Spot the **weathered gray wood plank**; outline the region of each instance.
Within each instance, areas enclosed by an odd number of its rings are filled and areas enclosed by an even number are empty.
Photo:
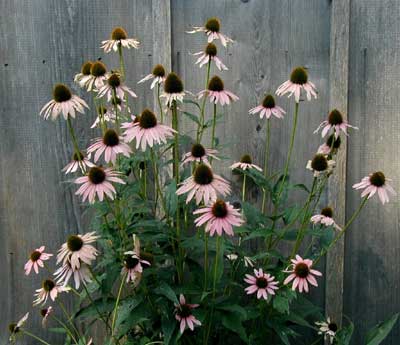
[[[330,83],[329,87],[330,99],[330,110],[337,108],[347,118],[348,100],[348,81],[349,37],[350,15],[350,0],[334,0],[331,4],[330,68]],[[334,321],[340,324],[342,320],[343,312],[344,250],[344,238],[341,238],[327,255],[326,266],[326,278],[325,313]],[[335,214],[335,219],[338,224],[345,224],[346,219],[346,158],[347,148],[345,140],[342,140],[342,145],[336,157],[336,166],[335,173],[331,176],[329,185],[328,200],[329,204],[333,207]]]
[[[347,216],[351,215],[361,202],[359,192],[351,189],[351,185],[371,172],[381,170],[389,177],[394,179],[392,185],[398,192],[400,188],[399,171],[400,166],[399,139],[399,114],[400,46],[399,42],[400,30],[400,7],[398,1],[383,0],[378,2],[371,0],[352,0],[351,4],[350,41],[349,118],[351,124],[361,127],[359,131],[350,136],[348,143],[347,195]],[[398,197],[392,197],[392,202],[383,207],[375,196],[367,205],[360,218],[354,224],[347,235],[345,251],[344,313],[356,322],[355,344],[363,344],[365,332],[379,321],[398,311],[400,307],[400,270],[398,265],[400,258],[399,246],[400,240]],[[389,338],[381,344],[389,345],[399,344],[400,327],[398,323]]]

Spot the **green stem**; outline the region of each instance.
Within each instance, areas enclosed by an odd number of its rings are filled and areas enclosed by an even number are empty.
[[[200,117],[200,121],[197,132],[197,143],[201,143],[202,136],[204,131],[205,115],[205,108],[206,100],[207,98],[205,93],[203,100],[201,108]],[[208,62],[206,76],[205,90],[207,90],[210,76],[211,60]]]
[[[125,80],[125,68],[123,55],[122,48],[121,44],[118,44],[118,50],[120,66],[121,74],[123,80]]]
[[[205,231],[204,234],[204,291],[208,290],[207,289],[208,283],[208,235]]]
[[[336,237],[325,250],[323,250],[316,260],[315,260],[313,265],[317,264],[320,259],[330,250],[345,233],[346,231],[357,217],[367,202],[368,200],[368,196],[366,196],[360,204],[357,210],[355,211],[350,219]]]
[[[158,104],[160,112],[160,121],[162,125],[163,123],[163,114],[162,103],[160,97],[160,88],[161,86],[158,82],[157,85],[157,96]]]
[[[57,299],[57,302],[61,309],[67,319],[67,320],[72,327],[72,328],[74,331],[78,336],[78,338],[80,334],[79,332],[75,326],[72,320],[72,318],[68,313],[63,303]]]
[[[156,188],[156,194],[160,197],[164,212],[166,217],[168,218],[167,211],[166,202],[163,196],[163,195],[159,179],[159,175],[157,163],[155,157],[153,148],[150,149],[151,155],[151,159],[153,166],[154,176]]]
[[[104,318],[104,317],[100,312],[97,306],[91,296],[87,288],[86,284],[83,283],[82,285],[83,285],[85,291],[90,302],[95,308],[96,311],[100,318],[104,323],[107,329],[111,328],[110,327],[108,323]]]
[[[218,261],[220,252],[221,240],[221,236],[217,236],[216,245],[216,254],[214,266],[213,285],[213,294],[212,292],[213,299],[215,299],[216,291],[217,272],[218,270]]]
[[[242,203],[245,202],[246,186],[246,180],[247,176],[244,174],[243,175],[242,193]]]
[[[79,162],[83,161],[82,160],[82,158],[80,152],[78,143],[76,137],[71,121],[70,117],[68,115],[67,119],[67,123],[68,127],[70,133],[74,148],[74,150]]]
[[[267,180],[268,176],[268,170],[267,172],[268,164],[269,153],[270,139],[270,121],[271,120],[267,119],[266,131],[265,146],[264,169],[264,175]],[[265,188],[263,190],[262,209],[262,213],[264,213],[266,204],[266,196],[267,192]]]
[[[119,121],[120,121],[119,116],[119,112],[118,108],[116,92],[115,88],[112,88],[112,97],[114,101],[114,108],[116,116],[116,122],[115,120],[116,126],[116,130],[118,134],[120,130],[120,126]]]
[[[44,340],[33,334],[25,330],[21,330],[22,333],[30,337],[31,337],[36,340],[43,344],[48,345],[52,345],[50,344]]]
[[[121,281],[119,288],[117,297],[113,312],[113,315],[111,329],[111,335],[113,339],[114,337],[114,332],[116,319],[119,302],[121,297],[122,289],[123,288],[127,273],[125,273],[122,278]]]
[[[212,131],[211,142],[211,146],[212,150],[214,148],[215,140],[216,121],[216,111],[217,107],[216,103],[214,103],[213,108],[213,116]],[[211,163],[211,160],[210,161]]]
[[[71,331],[67,326],[66,324],[61,321],[61,320],[56,317],[57,316],[52,315],[52,319],[53,317],[65,330],[70,337],[74,342],[74,343],[78,345],[78,342],[74,336]]]

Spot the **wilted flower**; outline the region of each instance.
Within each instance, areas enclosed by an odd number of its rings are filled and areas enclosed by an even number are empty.
[[[70,288],[60,285],[52,280],[51,279],[47,279],[42,282],[42,286],[41,288],[36,290],[35,296],[36,298],[33,303],[34,306],[39,305],[44,305],[47,301],[49,297],[53,302],[57,298],[58,294],[63,292],[67,292],[71,289]]]
[[[76,290],[80,288],[81,283],[85,285],[90,282],[91,282],[91,278],[89,266],[87,264],[80,262],[79,268],[72,268],[70,261],[66,261],[63,265],[54,272],[55,277],[58,283],[63,284],[61,285],[66,286],[73,275]]]
[[[326,321],[320,322],[315,322],[315,323],[319,328],[318,334],[320,335],[324,335],[324,339],[329,341],[330,344],[333,344],[336,333],[338,330],[338,325],[335,323],[331,321],[330,317],[328,317]]]
[[[279,119],[284,117],[285,111],[280,107],[276,105],[274,97],[271,95],[266,95],[263,100],[261,105],[259,105],[249,110],[249,114],[255,114],[259,113],[261,120],[265,115],[266,119],[270,119],[272,115]]]
[[[115,111],[111,109],[107,109],[106,107],[102,106],[101,105],[98,109],[98,114],[102,114],[98,116],[97,116],[95,120],[91,126],[91,128],[95,128],[99,126],[101,123],[101,121],[115,123],[116,119],[116,115]],[[118,104],[118,111],[121,111],[121,107],[122,108],[120,104]],[[117,103],[119,99],[120,100],[121,99],[117,98]]]
[[[105,195],[107,195],[112,201],[116,192],[115,187],[110,183],[113,182],[121,184],[125,184],[125,182],[120,178],[121,174],[111,168],[104,168],[97,166],[93,166],[95,167],[91,167],[87,175],[77,178],[75,181],[76,184],[81,184],[81,186],[75,194],[78,195],[82,195],[82,199],[83,203],[87,198],[90,203],[94,203],[97,194],[99,200],[103,201]]]
[[[336,223],[333,219],[333,212],[332,208],[328,207],[326,207],[322,209],[320,214],[315,215],[311,217],[310,221],[315,224],[321,224],[327,226],[327,227],[332,226],[339,230],[341,229]]]
[[[301,67],[296,67],[292,72],[289,80],[280,85],[276,92],[277,96],[282,96],[288,93],[288,97],[291,97],[294,93],[295,100],[298,104],[300,100],[301,91],[302,89],[306,92],[307,100],[311,101],[311,97],[317,98],[316,88],[314,84],[308,80],[308,74],[305,68]]]
[[[248,170],[255,169],[259,171],[262,171],[262,168],[252,163],[252,160],[250,155],[246,154],[247,155],[243,155],[239,162],[237,162],[231,165],[230,168],[233,170],[237,169],[242,170]]]
[[[254,265],[255,261],[249,257],[245,256],[243,256],[243,259],[245,267],[254,267]],[[237,260],[239,256],[236,254],[228,254],[227,256],[228,260],[232,261],[236,261]]]
[[[325,155],[331,154],[335,154],[339,148],[341,144],[341,140],[340,136],[336,138],[334,134],[331,134],[326,141],[326,142],[319,147],[317,153],[321,153]]]
[[[194,329],[194,325],[196,325],[201,326],[201,322],[192,314],[192,310],[198,307],[200,305],[196,304],[187,304],[185,298],[183,294],[181,294],[179,300],[179,304],[175,304],[175,317],[180,323],[180,331],[182,335],[187,325],[188,328],[193,331]]]
[[[210,203],[208,202],[217,200],[217,193],[222,194],[220,195],[225,196],[229,194],[231,190],[229,182],[224,179],[220,176],[213,173],[210,167],[203,163],[200,163],[196,168],[193,175],[186,179],[178,189],[176,192],[177,195],[180,195],[188,193],[186,203],[188,203],[195,197],[197,205],[203,200],[205,205]]]
[[[275,279],[275,277],[263,272],[262,268],[258,269],[260,270],[254,269],[254,276],[247,274],[244,280],[247,283],[251,285],[245,288],[248,295],[253,294],[257,292],[257,299],[263,298],[267,300],[269,295],[275,295],[275,290],[279,289],[277,285],[279,283]]]
[[[74,153],[71,160],[62,170],[66,174],[73,173],[77,171],[79,167],[80,168],[82,173],[86,172],[88,167],[89,168],[95,166],[90,160],[90,156],[91,155],[87,156],[82,152],[80,151],[79,153],[75,152]]]
[[[153,68],[152,73],[151,73],[147,75],[138,82],[138,84],[142,83],[149,80],[153,79],[152,83],[151,84],[151,89],[153,89],[156,84],[162,84],[165,80],[166,79],[165,75],[166,73],[164,68],[163,65],[159,64],[158,64]]]
[[[62,244],[62,245],[58,252],[57,259],[57,264],[61,262],[63,263],[63,265],[69,262],[73,270],[80,268],[82,262],[90,266],[92,262],[98,254],[97,250],[92,244],[100,237],[94,232],[90,232],[82,235],[78,234],[69,236],[66,243]]]
[[[204,32],[208,37],[208,42],[210,43],[214,41],[219,39],[224,47],[226,47],[228,42],[229,43],[235,42],[230,38],[221,33],[220,34],[220,30],[221,24],[219,19],[215,17],[213,17],[208,19],[204,27],[193,27],[193,30],[189,31],[187,31],[187,33],[191,33]]]
[[[344,119],[342,114],[336,109],[334,109],[329,113],[328,118],[328,119],[322,122],[319,126],[313,133],[317,133],[322,127],[323,129],[321,133],[322,137],[326,136],[327,133],[332,129],[336,138],[338,138],[341,130],[345,135],[349,135],[347,133],[347,128],[359,129],[356,127],[352,126]]]
[[[14,342],[16,334],[20,331],[26,322],[29,316],[29,312],[28,312],[16,323],[11,323],[9,326],[10,336],[9,340]]]
[[[309,160],[306,167],[309,170],[313,171],[314,175],[314,177],[318,177],[322,174],[331,174],[336,164],[334,160],[328,159],[327,155],[317,153],[312,160]]]
[[[46,120],[50,118],[55,121],[61,113],[66,121],[70,115],[74,119],[77,112],[84,114],[84,107],[89,108],[86,102],[82,99],[77,96],[72,94],[70,90],[66,85],[62,84],[56,84],[53,90],[53,99],[46,104],[41,110],[40,113]]]
[[[42,326],[44,329],[47,325],[47,322],[49,317],[53,311],[53,309],[50,305],[48,308],[41,309],[40,313],[42,317]]]
[[[91,146],[87,150],[88,153],[94,153],[94,161],[97,162],[101,155],[104,153],[104,159],[106,163],[111,163],[115,164],[118,154],[122,154],[126,157],[129,157],[132,151],[128,144],[124,142],[122,137],[113,129],[108,129],[104,134],[102,138],[97,138]]]
[[[136,39],[132,38],[128,38],[128,35],[124,28],[120,27],[115,27],[117,28],[114,28],[111,34],[111,39],[102,41],[101,49],[102,48],[107,53],[111,51],[112,50],[117,51],[119,46],[120,47],[126,48],[128,49],[133,48],[138,49],[139,47],[140,42]]]
[[[224,89],[224,84],[222,80],[217,75],[211,78],[208,84],[207,90],[202,90],[204,91],[199,92],[198,97],[200,99],[206,95],[210,100],[210,102],[221,105],[230,104],[231,101],[236,101],[240,98],[234,94],[230,91]]]
[[[212,43],[208,43],[204,51],[200,51],[191,55],[198,56],[199,56],[195,64],[199,64],[200,69],[203,65],[207,65],[210,61],[214,61],[216,66],[220,71],[224,70],[228,70],[228,69],[217,56],[217,49],[216,45]]]
[[[196,215],[200,214],[202,215],[197,218],[194,221],[197,227],[199,227],[206,223],[205,232],[209,232],[210,236],[214,236],[215,232],[221,237],[224,231],[229,236],[234,236],[233,226],[241,226],[244,222],[240,212],[227,202],[218,199],[207,207],[199,208],[192,213]]]
[[[24,266],[25,274],[28,275],[30,274],[32,267],[37,275],[39,271],[39,266],[43,268],[44,266],[44,261],[46,261],[50,259],[53,255],[54,254],[44,253],[45,247],[46,246],[42,246],[39,248],[34,250],[30,255],[30,257],[28,261]]]
[[[153,112],[148,109],[144,109],[139,117],[132,117],[132,122],[124,123],[120,126],[125,130],[124,135],[126,142],[130,142],[136,139],[136,148],[141,147],[142,151],[146,150],[147,146],[152,147],[156,144],[166,143],[168,138],[172,137],[176,131],[170,127],[162,124],[158,124],[157,118]]]
[[[98,97],[100,98],[106,96],[108,101],[112,101],[113,96],[114,91],[117,98],[118,96],[119,100],[124,98],[126,93],[128,94],[132,97],[136,98],[137,96],[130,88],[123,83],[119,74],[117,73],[112,73],[107,79],[103,86],[100,87],[98,91]]]
[[[353,185],[353,189],[364,189],[360,197],[368,196],[368,199],[372,197],[376,193],[378,193],[379,198],[382,204],[389,202],[389,194],[396,195],[395,190],[386,182],[393,180],[386,178],[383,172],[378,171],[378,172],[373,173],[368,176],[364,177],[359,183]]]
[[[317,287],[318,284],[314,276],[322,276],[322,273],[316,270],[312,269],[313,260],[307,259],[303,259],[298,255],[296,255],[296,259],[291,259],[292,264],[285,270],[283,272],[291,274],[284,280],[284,285],[286,285],[293,281],[292,286],[292,291],[298,289],[301,294],[303,290],[308,293],[309,289],[308,282],[312,285]]]
[[[220,159],[214,155],[218,153],[218,151],[214,149],[212,149],[204,148],[204,146],[198,143],[192,145],[192,147],[191,151],[183,155],[182,162],[182,166],[186,163],[194,162],[208,164],[206,165],[210,165],[208,159],[210,157],[218,160]]]

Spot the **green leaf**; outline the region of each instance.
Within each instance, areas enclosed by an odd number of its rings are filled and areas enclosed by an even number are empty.
[[[200,111],[201,109],[199,103],[196,102],[192,100],[188,99],[184,99],[183,102],[184,103],[192,104],[196,106]]]
[[[191,120],[197,124],[200,125],[200,121],[198,119],[197,115],[184,111],[183,114],[185,115]]]
[[[153,291],[156,293],[164,296],[167,298],[175,304],[179,304],[176,293],[174,291],[167,283],[163,282],[161,282],[160,286]]]
[[[224,327],[235,333],[239,335],[242,340],[247,343],[248,343],[248,338],[246,334],[246,332],[239,317],[238,317],[237,313],[224,313],[222,316],[222,323]]]
[[[336,333],[336,337],[335,338],[337,342],[338,345],[349,345],[351,340],[354,329],[354,327],[353,323],[350,323],[348,326],[341,329]]]
[[[164,337],[164,345],[169,345],[173,334],[178,324],[176,320],[171,318],[163,318],[162,321],[162,329]]]
[[[399,313],[398,313],[394,315],[389,319],[383,322],[378,324],[367,333],[366,340],[366,345],[377,345],[381,343],[388,335],[389,334],[396,323],[398,319],[399,315]]]
[[[117,314],[116,327],[117,327],[122,323],[129,318],[130,314],[141,304],[142,300],[143,300],[141,296],[131,296],[121,302],[120,306],[118,307]]]
[[[289,301],[287,298],[280,295],[277,295],[273,300],[273,307],[280,313],[284,314],[288,314],[289,312]]]

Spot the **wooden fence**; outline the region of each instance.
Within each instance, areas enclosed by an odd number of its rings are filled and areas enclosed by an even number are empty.
[[[185,90],[198,91],[203,88],[204,70],[193,67],[194,59],[188,54],[203,49],[204,37],[183,33],[193,25],[201,25],[210,16],[221,17],[224,31],[236,41],[221,56],[230,69],[223,76],[227,87],[240,96],[240,101],[226,110],[226,121],[219,129],[219,137],[226,142],[238,142],[224,152],[236,159],[243,153],[251,153],[257,162],[262,162],[264,142],[263,122],[248,116],[247,111],[267,92],[272,92],[288,75],[293,66],[302,65],[308,68],[310,76],[319,90],[319,100],[300,105],[300,122],[292,167],[292,180],[310,182],[309,172],[305,170],[305,164],[320,143],[320,136],[311,134],[331,108],[336,107],[346,113],[351,124],[361,128],[348,139],[347,150],[342,150],[335,179],[323,201],[334,205],[340,224],[356,209],[361,196],[350,187],[371,171],[381,170],[394,179],[393,186],[400,192],[399,168],[400,42],[400,5],[398,0],[84,0],[4,0],[0,3],[1,23],[0,74],[1,78],[0,131],[0,230],[1,275],[0,299],[2,311],[0,318],[0,343],[5,343],[7,336],[6,328],[9,321],[23,315],[33,298],[32,293],[41,281],[23,276],[23,266],[29,251],[46,242],[50,251],[55,252],[69,231],[85,231],[87,220],[80,204],[61,169],[70,158],[71,149],[64,121],[44,122],[37,113],[49,96],[53,84],[57,82],[72,84],[72,78],[86,59],[101,59],[111,66],[117,63],[116,56],[105,55],[99,48],[100,41],[107,38],[113,27],[121,25],[143,42],[140,50],[127,54],[127,67],[130,84],[138,94],[137,108],[153,105],[153,97],[146,87],[138,87],[135,82],[149,72],[154,64],[161,63],[179,73],[185,82]],[[338,321],[344,315],[354,320],[356,328],[353,344],[362,344],[366,330],[400,309],[400,242],[398,200],[383,207],[375,200],[370,203],[345,238],[321,265],[327,279],[313,297]],[[292,103],[283,98],[281,104],[289,112],[283,121],[274,121],[272,129],[271,169],[281,169],[287,148],[293,110]],[[83,148],[93,134],[89,128],[93,118],[93,114],[78,117],[78,133]],[[398,344],[400,324],[384,344]]]

